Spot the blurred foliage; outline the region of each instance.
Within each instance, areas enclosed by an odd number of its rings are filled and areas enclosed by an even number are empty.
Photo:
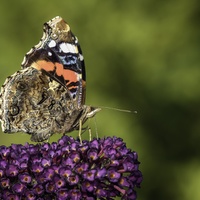
[[[20,64],[24,55],[33,45],[37,44],[42,35],[42,24],[57,15],[62,16],[70,25],[73,31],[79,38],[85,58],[87,70],[87,104],[120,108],[124,109],[137,110],[138,114],[131,114],[105,109],[96,117],[98,134],[102,137],[106,135],[122,137],[129,147],[139,152],[140,167],[144,176],[142,187],[138,192],[138,200],[169,199],[178,200],[199,199],[200,170],[200,150],[199,146],[200,138],[200,108],[200,92],[199,88],[200,80],[200,30],[199,26],[200,14],[200,7],[198,0],[179,0],[173,1],[145,0],[131,1],[133,0],[115,1],[80,0],[74,1],[62,0],[56,1],[19,1],[2,1],[0,8],[0,25],[1,29],[0,36],[0,81],[2,85],[7,77],[20,69]],[[28,135],[19,133],[11,135],[0,133],[0,145],[9,145],[13,143],[19,143],[30,142]],[[90,125],[95,133],[94,121],[90,120]],[[58,136],[53,136],[51,141],[57,140]],[[75,138],[77,133],[71,133]]]

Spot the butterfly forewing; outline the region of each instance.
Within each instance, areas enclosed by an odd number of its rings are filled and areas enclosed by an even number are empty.
[[[74,100],[78,107],[85,103],[85,91],[86,87],[85,66],[84,61],[81,49],[77,38],[73,34],[70,29],[69,25],[60,17],[57,17],[44,24],[44,31],[43,36],[38,44],[31,49],[25,56],[24,60],[22,63],[22,68],[33,67],[39,70],[41,70],[68,90],[72,99]]]

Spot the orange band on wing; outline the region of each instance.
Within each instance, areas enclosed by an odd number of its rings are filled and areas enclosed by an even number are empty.
[[[68,81],[68,84],[72,82],[76,82],[79,81],[78,76],[79,75],[75,72],[71,70],[65,69],[64,69],[62,64],[58,63],[48,62],[44,60],[40,60],[36,62],[31,65],[32,67],[37,69],[40,70],[42,69],[46,71],[46,72],[50,72],[55,70],[57,76],[63,76],[64,79]]]
[[[54,63],[45,61],[46,60],[40,60],[38,61],[33,63],[31,66],[32,67],[38,70],[44,69],[44,70],[48,72],[49,71],[54,71],[55,67]]]

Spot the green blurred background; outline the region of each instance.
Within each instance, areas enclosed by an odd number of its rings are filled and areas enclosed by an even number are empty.
[[[70,1],[66,0],[53,1],[41,0],[0,1],[0,84],[4,84],[5,78],[20,69],[20,65],[24,55],[34,45],[38,43],[42,35],[42,29],[43,23],[58,15],[62,16],[70,25],[73,32],[78,36],[85,58],[87,74],[87,105],[114,107],[124,109],[137,110],[138,114],[121,112],[105,109],[96,116],[97,128],[100,137],[114,135],[123,138],[128,147],[138,152],[141,164],[140,168],[143,173],[144,178],[141,189],[137,190],[139,200],[179,200],[200,199],[200,115],[200,92],[199,88],[200,80],[200,30],[199,26],[200,14],[199,0],[170,0],[166,1],[154,0],[126,0],[122,1],[112,0],[107,1],[87,0]],[[30,142],[30,137],[24,133],[10,134],[0,133],[0,145],[9,145],[13,143],[21,143]],[[94,120],[90,120],[89,124],[92,128],[94,135],[96,127]],[[61,135],[51,137],[51,141],[56,141]],[[77,133],[71,133],[76,138]],[[84,137],[89,138],[86,133]]]

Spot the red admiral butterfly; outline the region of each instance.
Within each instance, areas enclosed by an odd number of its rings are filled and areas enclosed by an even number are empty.
[[[43,36],[38,44],[35,46],[26,54],[22,63],[22,69],[6,79],[4,84],[1,89],[0,98],[1,109],[0,112],[0,118],[2,125],[2,130],[7,133],[18,132],[23,132],[31,134],[31,140],[33,141],[40,142],[46,140],[55,133],[67,133],[75,130],[79,130],[79,136],[81,135],[82,125],[87,119],[93,117],[101,109],[85,105],[86,81],[85,67],[82,52],[76,36],[72,33],[68,24],[60,17],[56,17],[44,24],[44,31]]]

